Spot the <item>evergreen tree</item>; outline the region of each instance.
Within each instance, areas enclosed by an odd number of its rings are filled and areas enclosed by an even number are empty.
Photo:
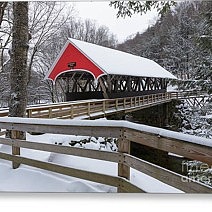
[[[178,85],[180,89],[186,90],[191,89],[202,90],[211,93],[212,89],[211,79],[212,75],[211,66],[212,57],[211,50],[211,9],[211,3],[202,1],[203,2],[183,2],[179,4],[173,9],[161,16],[154,26],[147,29],[144,33],[140,34],[139,33],[133,38],[118,46],[118,49],[154,60],[166,69],[178,77],[182,81]]]
[[[121,16],[122,17],[130,16],[130,17],[134,14],[138,13],[142,15],[144,12],[144,14],[149,11],[153,8],[157,8],[157,10],[161,15],[167,12],[172,6],[176,5],[176,2],[174,1],[111,1],[110,4],[110,6],[112,6],[116,9],[118,10],[117,15],[117,17]]]

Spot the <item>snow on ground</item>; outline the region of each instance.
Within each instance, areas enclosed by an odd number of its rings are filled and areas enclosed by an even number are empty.
[[[176,85],[172,85],[169,83],[167,88],[167,92],[178,92],[178,86]]]
[[[0,191],[13,192],[85,192],[107,192],[112,193],[118,190],[114,187],[79,179],[31,167],[22,164],[18,169],[12,169],[11,161],[0,160],[0,168],[1,172],[0,177]],[[21,152],[21,156],[68,166],[75,168],[116,176],[117,176],[117,164],[112,162],[107,162],[99,160],[85,158],[40,151],[24,149],[22,147]],[[135,184],[144,190],[151,193],[183,193],[183,192],[135,170],[131,168],[131,182]],[[34,142],[41,142],[53,144],[67,145],[72,140],[81,140],[85,138],[81,136],[59,135],[46,134],[40,135],[33,135],[27,134],[27,140]],[[87,148],[98,149],[102,148],[100,141],[83,144]],[[0,152],[11,153],[11,147],[4,145],[0,145]],[[112,151],[110,147],[106,147],[105,151]]]

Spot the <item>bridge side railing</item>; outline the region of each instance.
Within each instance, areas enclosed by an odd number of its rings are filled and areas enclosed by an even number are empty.
[[[140,96],[130,97],[111,99],[94,100],[75,102],[68,102],[57,104],[53,104],[38,106],[28,107],[26,116],[30,118],[57,118],[66,119],[80,117],[90,118],[92,115],[96,114],[107,115],[107,113],[115,112],[121,110],[128,110],[134,108],[138,108],[150,105],[161,103],[170,100],[175,97],[173,97],[172,93],[159,93],[155,94]],[[0,111],[0,117],[8,116],[8,110],[4,111]]]
[[[130,167],[137,170],[185,192],[192,193],[212,193],[212,188],[202,183],[192,180],[185,176],[180,175],[156,165],[135,157],[130,154],[130,144],[134,142],[158,149],[166,152],[170,152],[176,154],[195,160],[201,161],[211,166],[212,164],[212,147],[211,140],[169,131],[163,129],[140,125],[124,121],[110,121],[68,120],[57,120],[39,119],[39,123],[36,119],[28,118],[0,118],[0,127],[14,132],[19,131],[73,135],[79,135],[99,137],[110,137],[118,139],[118,152],[108,152],[96,150],[85,149],[67,146],[60,146],[53,144],[20,140],[14,137],[13,139],[7,138],[0,138],[0,143],[12,146],[13,148],[25,148],[37,150],[77,156],[113,162],[118,164],[117,176],[112,176],[99,173],[90,172],[47,162],[36,160],[17,155],[17,151],[10,154],[0,152],[0,158],[12,161],[17,164],[23,164],[75,177],[117,187],[119,192],[145,192],[130,181]]]
[[[78,102],[65,102],[58,104],[54,104],[44,105],[38,106],[28,107],[26,116],[30,118],[56,118],[67,119],[71,118],[72,119],[78,117],[86,118],[90,118],[94,115],[99,115],[104,116],[110,113],[120,111],[122,110],[125,111],[132,109],[138,109],[147,107],[155,105],[169,101],[173,99],[181,99],[196,95],[196,96],[207,95],[203,92],[197,91],[195,92],[170,92],[154,94],[141,96],[129,97],[119,98],[113,99],[91,100],[82,101]],[[8,110],[0,110],[0,117],[8,116]]]
[[[77,103],[69,103],[61,105],[51,106],[51,105],[43,107],[37,108],[28,108],[27,111],[27,117],[36,118],[36,117],[43,118],[65,118],[85,117],[89,118],[92,114],[101,114],[106,115],[108,111],[109,112],[115,112],[119,110],[126,110],[131,108],[140,107],[145,105],[156,104],[160,102],[166,101],[171,99],[171,93],[163,93],[159,94],[155,94],[135,97],[129,97],[112,99],[94,100]]]
[[[204,97],[202,96],[207,97],[211,96],[207,93],[203,91],[199,91],[200,90],[196,91],[185,91],[171,92],[172,97],[175,98],[180,99],[185,98],[200,97]]]

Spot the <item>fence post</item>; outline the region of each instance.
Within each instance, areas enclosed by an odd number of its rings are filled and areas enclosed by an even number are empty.
[[[51,107],[49,108],[48,117],[51,118],[52,118],[52,108]]]
[[[117,111],[118,109],[118,99],[116,99],[115,102],[115,107]]]
[[[87,113],[90,118],[90,112],[91,106],[89,101],[88,103],[88,109]]]
[[[132,98],[134,97],[130,97],[130,107],[134,106],[133,105],[133,99]]]
[[[126,98],[124,98],[123,101],[123,107],[126,108]]]
[[[24,132],[13,130],[11,130],[11,139],[19,139],[23,138]],[[14,146],[12,144],[12,155],[20,155],[20,147]],[[12,165],[13,169],[15,169],[19,167],[20,165],[21,164],[14,162],[16,161],[12,161]]]
[[[29,109],[27,111],[27,117],[30,118],[32,117],[32,111],[33,110]]]
[[[118,140],[118,152],[123,153],[128,153],[129,155],[130,151],[130,141],[125,138],[124,134],[125,130],[124,129],[120,129],[120,136]],[[120,161],[122,162],[118,163],[118,175],[119,177],[123,177],[129,180],[130,180],[130,167],[126,166],[128,165],[123,164],[124,161]],[[122,185],[121,184],[118,188],[118,192],[127,192],[122,189]]]
[[[71,119],[75,118],[74,117],[73,106],[72,104],[70,109],[71,111],[70,110],[71,113]]]
[[[102,110],[103,108],[103,112],[105,115],[106,111],[106,101],[104,99],[102,103],[103,103],[102,107],[103,106]]]

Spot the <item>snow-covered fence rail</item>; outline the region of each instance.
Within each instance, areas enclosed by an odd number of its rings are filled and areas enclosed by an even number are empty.
[[[112,176],[75,169],[68,167],[27,158],[20,156],[12,155],[4,153],[0,153],[0,158],[13,161],[15,163],[24,164],[67,175],[117,187],[118,191],[131,192],[143,192],[143,190],[130,182],[130,168],[135,169],[185,192],[192,193],[212,193],[212,188],[197,181],[193,181],[186,177],[173,172],[156,165],[137,158],[130,154],[130,143],[134,142],[138,143],[168,152],[174,153],[194,160],[198,160],[206,163],[212,166],[212,142],[211,140],[169,131],[163,129],[130,123],[125,121],[112,121],[98,120],[94,121],[86,120],[56,120],[42,119],[20,118],[0,118],[0,127],[4,129],[15,131],[22,131],[44,133],[93,136],[98,137],[109,137],[118,138],[118,152],[109,152],[65,146],[60,146],[52,144],[47,144],[36,142],[25,141],[13,138],[0,138],[0,143],[10,145],[14,148],[27,148],[36,150],[52,152],[96,159],[118,163],[118,176]]]

